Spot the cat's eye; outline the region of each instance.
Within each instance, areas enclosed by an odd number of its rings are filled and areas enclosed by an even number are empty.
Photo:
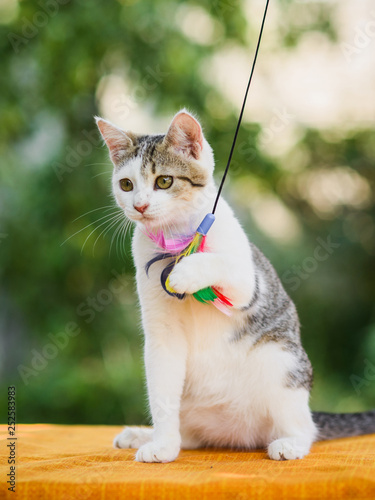
[[[173,183],[173,177],[171,176],[158,176],[155,183],[155,187],[161,189],[168,189]]]
[[[120,187],[122,190],[128,192],[133,190],[133,183],[129,180],[131,179],[124,178],[119,181]]]

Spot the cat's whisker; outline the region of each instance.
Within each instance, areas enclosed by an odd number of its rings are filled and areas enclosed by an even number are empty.
[[[125,248],[126,240],[126,236],[124,239],[124,235],[126,235],[126,233],[129,222],[130,221],[126,220],[117,237],[116,246],[116,253],[117,257],[120,257],[120,253],[121,249],[124,249],[124,253],[126,254]]]
[[[112,171],[104,171],[106,172],[101,172],[91,177],[91,179],[93,179],[99,176],[104,175],[112,174]]]
[[[114,230],[112,235],[111,242],[109,248],[109,256],[111,256],[112,252],[112,248],[114,243],[118,237],[118,234],[121,233],[122,229],[124,226],[124,220],[122,219],[118,221],[117,222],[117,226]]]
[[[106,218],[109,220],[106,222],[109,222],[110,218],[114,215],[112,214],[106,214],[106,215],[98,219],[97,221],[91,222],[84,227],[74,233],[61,243],[60,247],[61,246],[62,246],[68,241],[75,236],[86,229],[94,223],[98,222],[103,219]]]
[[[117,235],[116,248],[116,253],[118,257],[122,249],[126,249],[126,237],[128,229],[131,227],[132,222],[128,219],[126,219],[125,223],[121,229],[120,233]],[[124,252],[125,254],[126,256],[126,252]]]
[[[117,227],[113,233],[111,240],[109,252],[109,255],[111,255],[112,247],[115,240],[116,242],[116,238],[119,232],[121,231],[125,221],[124,222],[123,213],[121,217],[122,218],[118,221],[118,225]]]
[[[111,223],[112,220],[118,216],[118,214],[116,214],[111,216],[111,218],[104,221],[92,230],[88,236],[86,238],[82,246],[81,251],[81,255],[82,253],[84,248],[87,242],[91,236],[96,231],[101,227],[106,224]],[[100,218],[99,220],[101,220]]]
[[[117,242],[119,246],[121,252],[121,248],[125,249],[124,253],[126,257],[126,239],[128,232],[130,232],[133,225],[132,221],[129,219],[127,219],[121,232],[119,235]],[[117,250],[117,256],[119,253],[118,248]],[[116,247],[117,249],[117,244]]]
[[[94,253],[95,247],[97,243],[101,236],[103,236],[103,237],[110,231],[112,227],[119,223],[120,223],[121,219],[122,219],[123,215],[122,213],[119,213],[106,228],[102,231],[100,233],[97,237],[94,243],[93,248],[93,255]]]
[[[114,205],[105,205],[107,206],[100,207],[89,211],[81,215],[72,221],[73,222],[74,222],[87,215],[94,212],[99,210],[103,210],[107,211],[112,208],[112,209],[115,208]]]
[[[94,166],[102,165],[109,166],[111,165],[107,162],[100,162],[96,163],[93,163],[84,165],[87,167]]]

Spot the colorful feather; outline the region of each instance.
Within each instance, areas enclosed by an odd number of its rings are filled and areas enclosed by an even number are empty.
[[[170,286],[169,277],[175,265],[183,258],[197,252],[206,252],[206,235],[215,219],[214,214],[207,214],[198,228],[195,234],[188,236],[184,235],[171,239],[166,239],[161,229],[155,234],[148,231],[146,233],[155,244],[165,252],[158,254],[146,264],[146,271],[147,275],[150,267],[155,262],[168,258],[174,259],[163,269],[161,275],[161,283],[163,288],[168,294],[182,300],[186,294],[179,294]],[[195,299],[202,303],[211,303],[219,310],[225,314],[230,315],[230,308],[232,304],[229,299],[225,296],[215,287],[208,287],[193,293]]]

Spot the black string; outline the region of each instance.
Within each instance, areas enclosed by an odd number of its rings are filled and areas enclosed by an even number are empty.
[[[237,125],[233,141],[228,160],[221,182],[215,201],[212,212],[214,215],[217,205],[218,201],[220,197],[223,186],[228,172],[231,161],[237,138],[243,115],[250,86],[252,79],[259,50],[261,40],[266,17],[269,3],[269,0],[267,0],[265,8],[262,22],[255,53],[251,71],[243,102]]]

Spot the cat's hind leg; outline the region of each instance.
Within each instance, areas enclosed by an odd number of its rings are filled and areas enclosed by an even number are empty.
[[[186,450],[193,449],[197,449],[203,447],[204,447],[204,445],[203,441],[192,432],[189,431],[182,428],[181,431],[181,448]]]
[[[307,390],[301,388],[297,389],[286,389],[280,390],[280,396],[272,403],[271,413],[273,421],[273,428],[271,436],[271,441],[268,447],[268,454],[270,459],[277,460],[289,460],[302,458],[309,453],[311,445],[316,436],[316,428],[311,415],[308,404],[308,400],[309,394]]]
[[[113,442],[113,446],[116,448],[138,448],[144,444],[152,440],[153,430],[152,428],[138,427],[125,427],[121,433],[116,436]]]

